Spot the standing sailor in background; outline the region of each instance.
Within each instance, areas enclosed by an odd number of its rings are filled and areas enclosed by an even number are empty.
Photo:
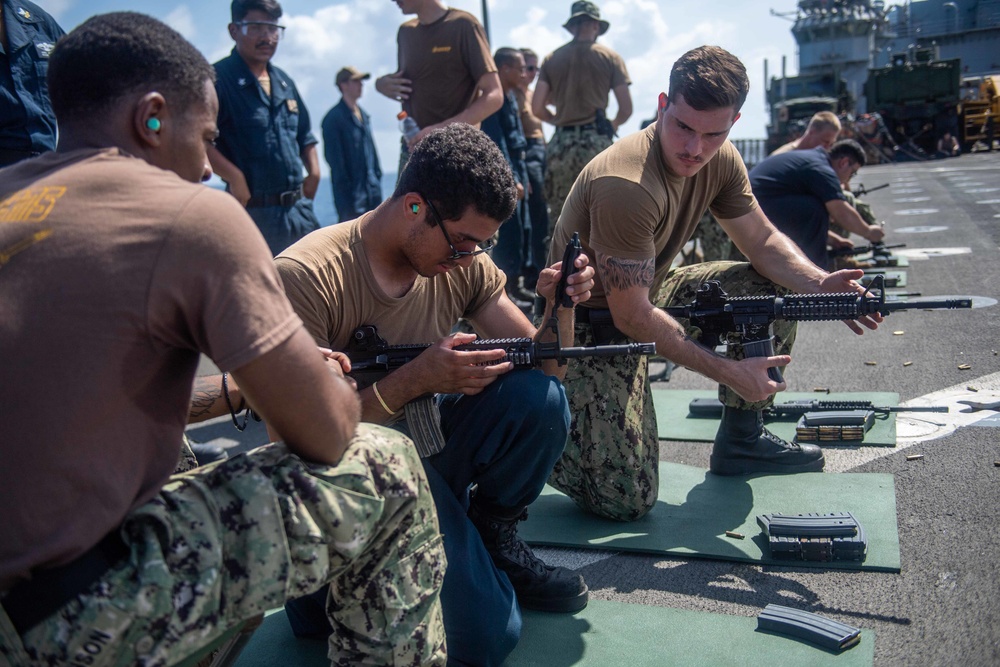
[[[378,206],[382,202],[381,183],[382,172],[372,133],[370,115],[357,104],[362,94],[363,81],[370,78],[370,73],[363,73],[350,65],[337,72],[335,82],[342,95],[342,100],[328,112],[321,122],[325,159],[330,167],[334,200],[340,222],[351,220]]]
[[[461,122],[476,126],[501,107],[503,100],[502,88],[483,27],[473,15],[465,11],[449,8],[440,0],[395,0],[403,14],[415,14],[416,18],[402,24],[397,33],[398,67],[396,72],[378,77],[375,88],[386,97],[402,102],[402,107],[421,129],[413,138],[403,138],[397,174],[401,174],[413,146],[431,131],[452,123]]]
[[[546,144],[541,122],[531,111],[531,103],[533,91],[530,87],[538,73],[538,56],[532,49],[522,48],[521,52],[524,58],[525,73],[521,80],[521,85],[513,91],[521,114],[521,122],[526,140],[526,166],[528,178],[527,196],[530,225],[530,246],[526,252],[523,285],[529,292],[534,290],[539,272],[545,265],[548,249],[547,241],[549,225],[548,205],[545,196]]]
[[[208,152],[213,169],[227,184],[229,191],[245,206],[275,254],[319,226],[312,204],[320,179],[317,140],[311,131],[309,115],[292,79],[282,70],[270,63],[285,28],[276,22],[282,15],[281,5],[274,0],[233,0],[228,31],[236,45],[231,55],[214,64],[217,75],[216,88],[219,99],[219,139]]]
[[[483,121],[482,129],[500,148],[511,169],[516,181],[518,200],[511,217],[501,225],[496,246],[492,254],[493,260],[507,277],[506,289],[511,300],[522,309],[530,308],[534,301],[533,289],[530,294],[518,285],[525,262],[529,257],[530,242],[529,217],[526,197],[529,186],[525,157],[526,141],[514,92],[523,80],[525,66],[523,56],[519,50],[503,46],[494,53],[504,93],[504,100],[502,108]]]
[[[65,34],[57,22],[35,4],[28,1],[0,0],[0,168],[56,148],[56,119],[50,105],[46,77],[49,56],[57,40]]]
[[[601,19],[597,4],[584,0],[573,3],[570,17],[563,27],[573,35],[573,40],[546,56],[542,64],[532,102],[532,111],[537,118],[557,126],[547,150],[546,197],[550,207],[550,229],[557,221],[569,192],[579,173],[593,157],[611,145],[617,129],[632,115],[632,103],[628,87],[630,82],[623,58],[613,50],[597,43],[597,38],[607,32],[610,23]],[[617,116],[609,122],[605,115],[609,92],[613,92],[618,105]]]

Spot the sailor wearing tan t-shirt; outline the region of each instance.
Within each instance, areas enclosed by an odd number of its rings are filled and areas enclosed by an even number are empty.
[[[601,19],[597,4],[584,0],[573,3],[570,17],[563,27],[573,35],[573,40],[547,56],[542,63],[532,101],[532,111],[537,118],[557,126],[547,149],[546,198],[550,208],[550,228],[557,221],[570,188],[583,167],[596,155],[611,145],[617,130],[632,115],[632,102],[629,90],[630,81],[623,58],[610,48],[597,43],[598,36],[607,33],[609,22]],[[614,94],[619,110],[614,119],[605,119],[609,92]]]
[[[446,445],[423,460],[441,524],[448,566],[441,595],[450,661],[460,664],[499,665],[517,642],[521,623],[519,607],[554,612],[575,612],[587,605],[588,589],[579,573],[542,563],[517,535],[517,524],[541,491],[565,443],[569,417],[560,378],[566,369],[550,361],[540,370],[511,370],[510,363],[488,364],[504,357],[504,350],[462,351],[453,348],[476,339],[472,333],[450,334],[459,318],[465,318],[486,338],[530,337],[539,340],[556,340],[549,327],[535,328],[505,294],[505,276],[485,253],[483,247],[512,212],[516,197],[514,178],[500,149],[485,133],[458,122],[431,133],[415,147],[392,196],[373,211],[352,222],[317,230],[275,259],[287,294],[317,344],[348,353],[354,329],[369,324],[390,344],[431,344],[422,354],[360,391],[364,420],[408,429],[411,423],[438,418]],[[579,272],[569,278],[574,302],[586,301],[593,283],[593,268],[578,262]],[[551,311],[561,259],[540,274],[537,290],[546,299],[546,318]],[[568,340],[573,334],[573,309],[558,308],[560,340]],[[295,613],[324,609],[322,592],[317,603],[290,603]],[[414,414],[420,405],[433,401],[440,409],[440,416]],[[475,483],[477,490],[469,501],[469,487]]]
[[[0,299],[4,314],[0,334],[0,405],[5,406],[0,475],[0,665],[179,665],[232,628],[333,581],[334,630],[329,655],[336,664],[444,664],[447,658],[439,592],[446,561],[427,482],[409,439],[382,427],[359,424],[360,404],[340,365],[327,365],[285,297],[267,245],[236,198],[199,183],[210,176],[206,149],[218,134],[213,67],[181,35],[157,20],[134,12],[95,15],[57,42],[47,74],[60,135],[57,150],[0,171]],[[174,477],[195,376],[202,353],[237,378],[242,393],[283,441]]]
[[[774,324],[776,355],[741,359],[742,351],[733,349],[726,358],[698,344],[689,330],[658,307],[690,303],[698,286],[708,279],[720,280],[728,295],[776,293],[778,285],[801,293],[859,291],[860,270],[828,274],[818,268],[764,217],[752,194],[744,164],[727,138],[750,87],[743,64],[719,47],[700,47],[680,57],[670,74],[669,95],[660,93],[656,124],[626,138],[593,160],[576,180],[553,236],[549,257],[557,256],[575,231],[599,273],[592,300],[578,310],[577,345],[605,344],[611,340],[655,341],[658,354],[719,382],[725,409],[711,458],[711,472],[725,475],[823,470],[823,457],[817,446],[788,444],[764,430],[760,411],[785,384],[769,379],[767,368],[787,365],[795,326],[778,320]],[[659,444],[646,358],[582,359],[570,365],[565,381],[572,417],[570,438],[549,482],[595,513],[620,520],[638,519],[654,506],[658,491]],[[754,264],[714,262],[671,270],[672,261],[690,237],[706,207],[716,215],[724,229]],[[876,318],[860,322],[875,329]],[[848,322],[853,331],[862,333],[857,323]]]
[[[503,98],[501,84],[485,32],[476,18],[467,12],[449,8],[439,0],[395,0],[402,13],[417,15],[400,26],[397,36],[398,52],[398,67],[396,72],[379,77],[374,85],[383,95],[402,102],[402,107],[421,129],[415,137],[402,141],[398,174],[402,173],[409,151],[415,143],[432,131],[451,123],[462,122],[477,126],[502,106]]]

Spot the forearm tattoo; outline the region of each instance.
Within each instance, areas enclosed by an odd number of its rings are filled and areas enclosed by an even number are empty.
[[[600,255],[599,260],[600,276],[606,289],[625,290],[638,286],[649,288],[653,281],[655,264],[653,259],[635,260],[624,259],[605,255]]]
[[[201,376],[196,378],[192,393],[191,403],[189,409],[189,421],[194,420],[205,415],[212,413],[212,408],[222,397],[222,393],[221,385],[218,380],[218,376]]]

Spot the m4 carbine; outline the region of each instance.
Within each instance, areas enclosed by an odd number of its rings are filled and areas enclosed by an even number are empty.
[[[615,356],[620,355],[655,355],[655,343],[645,343],[584,347],[560,347],[558,342],[536,342],[530,338],[505,338],[501,339],[482,339],[458,346],[454,349],[464,351],[477,351],[503,349],[506,357],[489,363],[496,364],[511,361],[515,369],[537,368],[544,360],[556,360],[563,364],[570,358]],[[366,387],[414,359],[431,345],[425,344],[390,345],[379,335],[375,326],[364,325],[354,330],[346,352],[351,361],[352,370],[349,375],[354,378],[360,388]]]
[[[676,319],[684,319],[702,331],[701,343],[713,350],[720,342],[742,343],[746,357],[769,357],[774,355],[771,326],[774,320],[813,321],[855,320],[861,317],[876,314],[886,315],[895,311],[913,309],[956,309],[973,307],[971,298],[933,300],[927,299],[885,302],[884,276],[877,275],[863,294],[856,292],[730,297],[722,289],[719,281],[706,281],[697,289],[694,304],[665,307],[665,311]],[[776,382],[784,382],[778,367],[772,367],[768,369],[768,376]]]
[[[889,187],[891,183],[886,183],[881,185],[870,188],[866,188],[863,184],[859,184],[856,188],[852,190],[852,194],[856,197],[866,196],[869,193]]]
[[[926,412],[945,413],[949,412],[949,406],[881,406],[866,400],[793,400],[771,405],[763,410],[763,417],[772,419],[789,416],[798,417],[810,412],[869,411],[878,414],[909,412]],[[723,413],[723,404],[716,398],[695,398],[689,402],[689,413],[697,417],[720,418]]]
[[[876,242],[871,244],[846,248],[828,249],[828,257],[833,258],[865,254],[870,252],[876,260],[889,257],[893,253],[889,252],[892,249],[905,247],[906,243],[889,244],[885,244],[881,242]]]

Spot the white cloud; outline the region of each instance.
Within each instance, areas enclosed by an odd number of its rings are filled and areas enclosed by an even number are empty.
[[[164,18],[164,22],[166,23],[190,41],[194,42],[197,34],[197,29],[194,18],[191,11],[187,5],[179,5],[174,9]]]
[[[795,47],[788,22],[768,14],[769,7],[783,13],[796,8],[796,0],[772,0],[766,5],[738,0],[597,0],[603,17],[611,23],[610,31],[600,40],[624,56],[632,81],[631,92],[635,113],[622,129],[623,135],[637,130],[640,122],[652,114],[658,93],[666,88],[670,65],[686,50],[704,43],[719,44],[744,61],[751,79],[751,92],[741,120],[734,128],[733,137],[764,137],[765,131],[763,60],[769,59],[771,75],[779,72],[781,55],[789,56],[789,74],[795,72]],[[340,99],[332,80],[338,68],[349,64],[377,76],[396,70],[396,31],[405,18],[393,2],[369,0],[284,0],[286,32],[274,62],[293,76],[308,107],[318,137],[321,117]],[[157,3],[133,0],[44,0],[43,4],[69,30],[92,13],[128,9],[160,17],[191,39],[212,63],[227,55],[233,47],[225,27],[229,19],[229,3],[222,0],[195,5],[189,0],[161,0]],[[571,35],[561,27],[568,17],[572,0],[488,0],[492,46],[530,47],[543,56],[569,40]],[[371,79],[365,85],[361,104],[372,116],[380,156],[387,171],[394,171],[398,154],[397,103],[376,93]],[[482,0],[449,0],[448,5],[482,17]]]

